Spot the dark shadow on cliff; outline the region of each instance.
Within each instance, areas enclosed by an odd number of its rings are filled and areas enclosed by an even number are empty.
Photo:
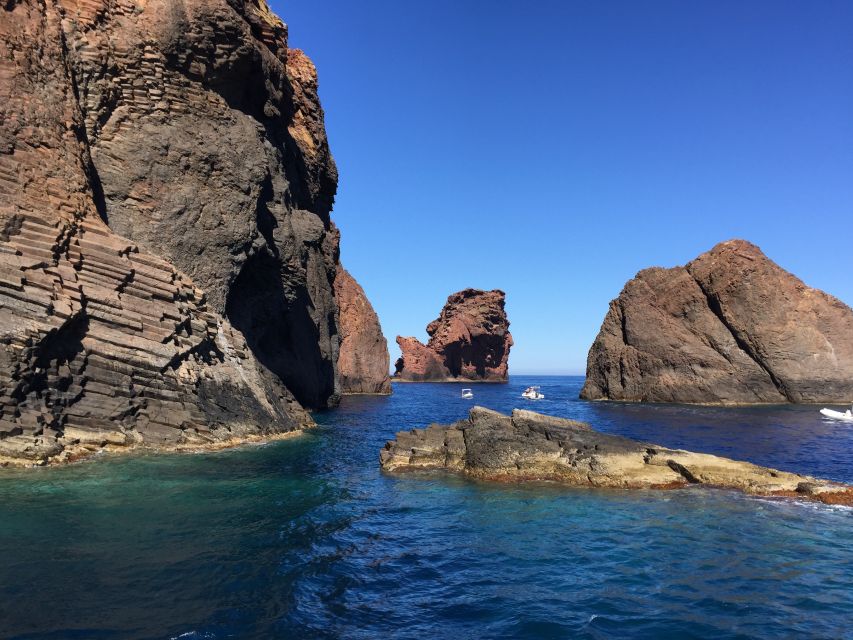
[[[503,338],[494,336],[480,336],[473,339],[471,343],[454,343],[446,346],[444,350],[444,363],[452,377],[460,377],[464,368],[474,365],[477,376],[485,379],[487,366],[495,367],[501,363],[504,356],[505,348]]]
[[[62,430],[59,415],[60,409],[74,403],[79,398],[80,387],[85,386],[85,372],[87,356],[82,342],[89,331],[89,319],[85,312],[80,312],[57,329],[47,334],[33,349],[30,364],[19,378],[13,376],[14,388],[11,392],[12,397],[20,404],[26,403],[28,399],[37,398],[49,408],[42,412],[42,426]],[[70,391],[76,382],[77,392]]]
[[[302,405],[310,409],[324,408],[334,392],[334,370],[332,362],[324,358],[319,346],[319,332],[309,313],[313,303],[304,287],[297,288],[288,300],[282,281],[281,266],[278,260],[264,249],[247,260],[230,289],[226,304],[226,315],[233,325],[243,333],[251,350],[259,361],[273,373],[279,377]]]

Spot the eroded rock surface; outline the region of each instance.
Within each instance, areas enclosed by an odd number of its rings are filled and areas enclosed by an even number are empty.
[[[338,366],[341,392],[345,394],[389,394],[391,390],[389,369],[390,359],[386,340],[382,332],[378,317],[360,285],[355,280],[345,269],[339,266],[335,282],[335,295],[340,311],[339,323],[341,338]]]
[[[853,310],[838,299],[810,287],[771,261],[752,243],[736,240],[723,243],[683,267],[646,269],[631,280],[613,302],[589,354],[583,398],[636,401],[735,404],[742,403],[827,402],[848,403],[853,397]]]
[[[336,402],[337,313],[332,286],[338,259],[338,235],[329,218],[336,189],[337,172],[327,143],[314,66],[301,51],[287,48],[287,28],[261,0],[148,0],[144,2],[95,0],[51,0],[45,10],[61,19],[62,60],[73,86],[81,115],[80,132],[91,155],[91,175],[96,203],[111,229],[178,267],[206,292],[210,310],[225,316],[244,334],[252,351],[310,409]]]
[[[424,345],[414,337],[396,337],[402,353],[395,365],[395,378],[406,381],[434,381],[457,380],[502,382],[508,379],[508,359],[513,342],[505,309],[505,293],[499,290],[485,291],[474,289],[465,289],[450,296],[439,317],[426,327],[430,340]]]
[[[673,449],[594,431],[588,424],[515,409],[510,417],[481,407],[473,407],[467,419],[447,426],[436,425],[400,433],[380,451],[380,464],[383,470],[391,472],[418,470],[446,470],[485,480],[526,481],[554,481],[574,486],[605,487],[625,489],[668,489],[699,485],[735,489],[752,495],[792,497],[834,504],[853,504],[853,487],[707,454]]]
[[[67,459],[103,448],[212,446],[293,431],[312,422],[287,387],[309,406],[322,406],[336,398],[337,312],[332,285],[338,258],[338,235],[328,218],[337,179],[324,134],[313,66],[301,52],[286,49],[286,28],[259,0],[162,0],[135,2],[17,0],[0,6],[0,447],[0,464],[27,464]]]

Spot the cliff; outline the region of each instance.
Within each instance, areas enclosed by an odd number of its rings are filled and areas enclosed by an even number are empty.
[[[338,177],[327,143],[314,66],[300,51],[287,49],[287,27],[259,0],[155,0],[147,3],[67,0],[47,6],[63,20],[61,61],[67,70],[81,118],[81,134],[91,158],[91,180],[98,213],[114,232],[174,264],[206,292],[209,309],[226,317],[243,333],[253,353],[310,409],[336,401],[335,368],[338,340],[332,287],[338,256],[338,235],[329,219]]]
[[[505,312],[505,293],[499,290],[485,291],[474,289],[467,289],[450,295],[439,317],[427,326],[427,332],[430,338],[426,346],[413,337],[396,337],[402,353],[395,366],[395,378],[407,381],[428,381],[459,380],[504,382],[508,379],[508,360],[513,341],[509,329],[509,322]]]
[[[342,266],[338,270],[334,285],[336,298],[340,312],[339,323],[341,338],[338,368],[341,392],[345,394],[391,394],[389,369],[390,363],[387,342],[382,332],[378,317],[361,287]]]
[[[793,498],[834,504],[853,505],[853,487],[707,454],[672,449],[595,431],[585,423],[519,410],[508,416],[476,406],[470,412],[468,419],[446,426],[436,425],[399,434],[380,451],[380,466],[387,472],[422,470],[449,471],[480,479],[499,481],[551,481],[573,486],[627,489],[675,489],[697,485],[738,490],[753,495]]]
[[[853,397],[853,310],[834,297],[810,287],[768,259],[755,245],[739,240],[722,243],[685,266],[668,269],[654,268],[642,271],[628,283],[613,302],[589,354],[583,398],[637,401],[735,404],[742,403],[827,402],[848,403]]]
[[[336,187],[336,171],[327,144],[314,67],[301,52],[287,49],[285,25],[259,0],[155,0],[142,3],[99,0],[13,0],[0,7],[0,374],[0,462],[25,464],[66,458],[101,448],[206,446],[288,432],[312,422],[300,405],[323,407],[337,400],[338,312],[332,286],[338,266],[338,234],[329,218]]]

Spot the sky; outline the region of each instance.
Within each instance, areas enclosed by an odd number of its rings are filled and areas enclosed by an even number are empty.
[[[394,337],[409,334],[426,341],[425,325],[436,318],[448,295],[465,287],[504,289],[515,345],[510,356],[510,373],[575,374],[585,371],[586,356],[613,297],[643,267],[682,265],[723,240],[742,237],[759,245],[769,257],[810,284],[853,304],[853,1],[683,1],[381,0],[272,0],[271,6],[289,25],[290,46],[305,50],[317,66],[328,135],[341,178],[332,218],[341,229],[341,261],[363,287],[379,316],[394,360],[400,355]]]

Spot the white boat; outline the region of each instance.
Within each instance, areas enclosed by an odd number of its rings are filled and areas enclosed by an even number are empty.
[[[473,393],[471,389],[462,389],[461,397],[464,399],[471,399],[474,397]]]
[[[528,388],[522,393],[522,397],[528,399],[533,400],[544,399],[545,396],[540,392],[540,386],[533,386]]]
[[[853,422],[853,413],[849,408],[846,412],[842,412],[826,408],[824,408],[819,411],[823,416],[834,419],[848,421]]]

